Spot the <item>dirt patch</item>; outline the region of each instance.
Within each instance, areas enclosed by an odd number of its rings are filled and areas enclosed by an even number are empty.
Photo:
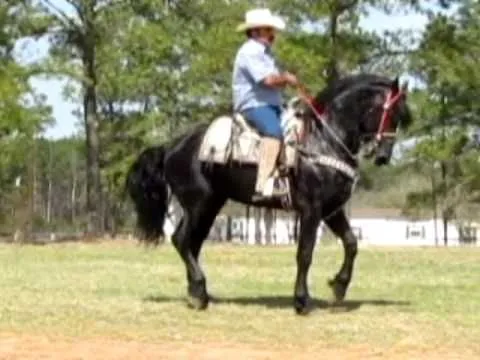
[[[262,347],[264,346],[236,343],[219,343],[211,342],[191,344],[178,342],[158,343],[152,343],[124,340],[116,340],[100,338],[88,339],[67,339],[58,337],[14,335],[0,335],[0,359],[5,360],[37,360],[42,359],[82,360],[99,359],[103,360],[144,359],[160,359],[165,360],[190,359],[229,360],[244,359],[254,360],[279,359],[373,359],[390,359],[394,360],[407,359],[434,359],[438,360],[469,359],[476,358],[475,354],[464,349],[424,349],[407,347],[387,349],[376,349],[369,346],[360,346],[340,348],[326,347],[315,347],[315,349],[289,347],[285,349]]]

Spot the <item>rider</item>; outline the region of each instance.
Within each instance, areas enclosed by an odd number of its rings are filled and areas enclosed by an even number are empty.
[[[274,171],[283,140],[283,134],[280,115],[282,102],[281,89],[288,85],[295,86],[299,83],[296,76],[288,72],[280,73],[271,49],[277,32],[285,29],[285,22],[279,17],[273,15],[269,9],[261,8],[248,11],[245,15],[245,22],[237,26],[237,31],[245,31],[247,38],[236,54],[233,73],[233,99],[234,111],[242,114],[251,125],[257,129],[262,137],[261,141],[257,181],[255,190],[258,195],[263,195],[265,183]]]

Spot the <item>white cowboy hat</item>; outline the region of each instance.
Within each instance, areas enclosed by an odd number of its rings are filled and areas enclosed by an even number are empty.
[[[281,18],[273,14],[269,9],[265,8],[260,8],[247,11],[245,15],[245,21],[237,27],[237,31],[243,31],[254,28],[261,27],[270,27],[274,28],[278,30],[284,30],[286,26],[285,21]]]

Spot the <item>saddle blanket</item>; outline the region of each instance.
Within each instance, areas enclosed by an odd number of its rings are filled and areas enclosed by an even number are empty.
[[[198,157],[202,161],[223,164],[233,160],[240,163],[249,164],[257,164],[259,160],[259,147],[261,136],[252,126],[248,124],[242,115],[238,114],[231,116],[221,116],[215,119],[210,125],[207,130],[201,145]],[[284,133],[284,139],[286,162],[286,167],[293,167],[296,162],[296,147],[303,135],[304,126],[303,121],[296,116],[294,107],[290,106],[282,114],[282,126]]]

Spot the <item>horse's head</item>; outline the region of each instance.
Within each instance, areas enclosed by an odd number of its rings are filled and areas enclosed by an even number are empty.
[[[412,118],[410,110],[406,102],[407,89],[408,83],[406,82],[400,87],[398,77],[392,81],[376,91],[372,89],[372,93],[367,103],[368,110],[360,120],[363,142],[368,143],[370,149],[365,154],[366,157],[370,157],[375,156],[375,164],[380,166],[388,164],[391,158],[399,127],[407,128],[412,123]]]
[[[406,102],[407,83],[400,87],[398,77],[393,80],[375,75],[362,74],[347,77],[340,79],[317,96],[316,101],[320,104],[325,104],[328,114],[326,119],[327,123],[331,121],[335,123],[335,127],[343,131],[343,139],[352,153],[356,154],[362,145],[368,148],[365,154],[368,157],[374,157],[375,164],[379,166],[389,164],[396,139],[397,131],[400,127],[406,128],[412,123],[411,113]]]

